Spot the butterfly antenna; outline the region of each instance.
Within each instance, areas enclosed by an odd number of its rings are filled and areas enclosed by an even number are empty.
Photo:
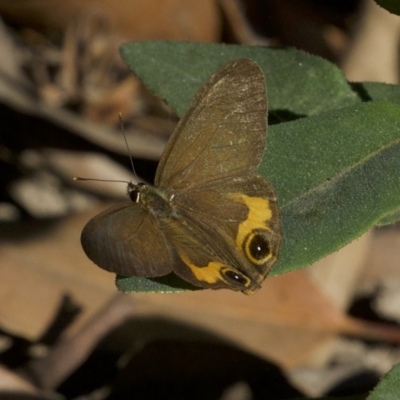
[[[122,132],[126,146],[130,161],[133,173],[135,177],[136,179],[137,177],[137,175],[134,166],[132,155],[129,148],[128,142],[126,136],[123,122],[121,113],[119,113],[119,116],[120,128]]]
[[[73,180],[78,181],[91,181],[106,182],[123,183],[125,183],[129,185],[131,184],[131,182],[122,180],[111,180],[105,179],[89,178],[77,177],[73,177]]]

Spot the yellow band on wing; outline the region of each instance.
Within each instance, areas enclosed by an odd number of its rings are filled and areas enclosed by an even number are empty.
[[[272,211],[270,207],[269,200],[267,199],[256,197],[252,197],[241,194],[235,194],[234,196],[235,200],[245,203],[249,210],[247,219],[240,224],[238,230],[238,234],[236,240],[238,246],[241,246],[246,236],[251,232],[256,229],[269,229],[268,221],[272,218]]]
[[[179,254],[182,260],[190,269],[196,278],[198,280],[212,285],[220,281],[224,281],[222,277],[220,272],[221,268],[225,266],[225,264],[218,262],[210,262],[207,266],[201,267],[197,266],[190,261],[189,258],[182,254]]]
[[[200,267],[194,264],[185,256],[180,255],[184,262],[191,270],[197,281],[206,283],[211,286],[217,285],[219,283],[223,282],[227,286],[234,290],[243,290],[252,286],[255,292],[259,287],[259,284],[253,282],[246,276],[238,270],[223,263],[216,261],[209,262],[206,266]]]
[[[248,215],[246,220],[239,224],[238,231],[236,239],[236,243],[239,248],[243,248],[245,242],[246,244],[244,251],[249,260],[255,264],[264,264],[272,256],[271,254],[262,259],[258,260],[253,257],[247,246],[253,239],[257,230],[264,230],[271,231],[268,222],[272,217],[272,211],[270,205],[269,200],[261,197],[252,197],[242,194],[235,194],[231,196],[237,201],[244,203],[248,208]]]

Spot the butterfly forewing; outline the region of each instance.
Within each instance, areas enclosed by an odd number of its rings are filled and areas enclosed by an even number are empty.
[[[185,188],[200,185],[209,181],[246,174],[252,171],[259,165],[264,151],[267,126],[267,107],[265,78],[260,68],[253,61],[246,59],[240,59],[232,62],[221,68],[199,91],[171,137],[162,156],[156,176],[155,185],[162,187]]]

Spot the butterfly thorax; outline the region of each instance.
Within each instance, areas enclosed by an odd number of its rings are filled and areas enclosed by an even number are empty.
[[[170,203],[169,199],[164,192],[152,186],[148,185],[144,183],[138,183],[136,186],[132,183],[128,183],[128,194],[132,202],[140,204],[145,207],[154,214],[156,214],[158,219],[168,219],[173,218],[174,211]]]

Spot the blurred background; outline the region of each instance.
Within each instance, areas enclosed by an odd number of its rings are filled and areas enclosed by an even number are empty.
[[[349,395],[369,391],[392,365],[399,362],[400,322],[400,231],[398,225],[376,229],[309,268],[283,276],[267,278],[260,292],[251,297],[227,291],[200,291],[177,294],[119,294],[115,287],[115,276],[99,269],[86,258],[80,245],[80,232],[87,221],[110,205],[127,197],[124,184],[72,181],[73,176],[131,180],[132,174],[118,119],[121,112],[138,177],[151,183],[163,149],[178,120],[175,115],[137,80],[120,58],[118,47],[125,42],[139,40],[173,40],[272,46],[291,46],[322,57],[338,65],[349,81],[377,81],[398,84],[400,19],[377,6],[372,0],[201,0],[98,0],[94,1],[0,0],[0,399],[149,399],[153,398],[196,399],[282,399],[305,395]]]

